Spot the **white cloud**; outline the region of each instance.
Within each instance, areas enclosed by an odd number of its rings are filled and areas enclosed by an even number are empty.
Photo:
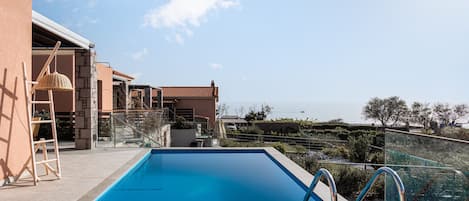
[[[239,4],[238,0],[169,0],[169,2],[157,8],[151,10],[144,15],[144,26],[149,26],[156,29],[166,28],[173,29],[178,32],[179,36],[175,35],[176,41],[181,41],[184,33],[189,37],[193,35],[191,28],[198,27],[200,26],[202,22],[206,21],[206,16],[211,12],[238,6]]]
[[[143,48],[143,49],[132,54],[131,55],[132,59],[137,60],[135,61],[139,61],[143,60],[143,59],[149,52],[147,48]]]
[[[224,68],[223,67],[223,65],[216,63],[213,63],[209,64],[212,69],[217,70]]]
[[[181,45],[184,44],[184,38],[180,35],[182,34],[175,34],[174,41],[175,39],[175,42]]]

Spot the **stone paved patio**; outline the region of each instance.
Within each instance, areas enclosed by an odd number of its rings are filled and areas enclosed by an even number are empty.
[[[95,188],[100,184],[108,182],[106,179],[114,174],[115,177],[122,173],[144,154],[148,150],[142,149],[95,149],[97,150],[61,151],[62,178],[59,180],[54,179],[54,177],[46,177],[34,187],[30,178],[25,178],[13,185],[0,187],[0,200],[11,201],[57,201],[80,200],[86,200],[93,199],[83,195],[97,194],[105,189]],[[43,173],[43,168],[38,166],[39,173]]]

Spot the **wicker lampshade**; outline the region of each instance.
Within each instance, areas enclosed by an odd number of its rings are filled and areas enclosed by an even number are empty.
[[[54,73],[47,74],[39,80],[39,82],[36,86],[36,90],[44,90],[63,91],[69,91],[73,90],[73,88],[70,79],[66,76],[57,72],[52,72]]]

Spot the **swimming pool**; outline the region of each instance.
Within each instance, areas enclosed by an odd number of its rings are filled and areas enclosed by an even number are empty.
[[[153,150],[148,153],[131,169],[96,199],[101,201],[114,200],[147,200],[170,201],[259,201],[265,200],[272,201],[302,201],[306,191],[307,187],[280,164],[268,153],[264,150]],[[321,200],[318,196],[314,195],[309,200]]]

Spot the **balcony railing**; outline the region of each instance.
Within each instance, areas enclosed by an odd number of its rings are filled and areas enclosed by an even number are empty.
[[[385,137],[385,164],[391,166],[401,177],[406,187],[407,200],[413,200],[417,201],[421,200],[460,201],[464,201],[469,200],[469,142],[428,135],[418,134],[392,130],[386,130]],[[386,200],[395,200],[393,194],[397,193],[395,189],[387,185],[386,192]],[[391,181],[386,180],[386,184]]]
[[[163,117],[163,110],[129,110],[125,111],[116,110],[107,116],[100,118],[98,137],[96,147],[162,147],[169,145],[169,127]]]

